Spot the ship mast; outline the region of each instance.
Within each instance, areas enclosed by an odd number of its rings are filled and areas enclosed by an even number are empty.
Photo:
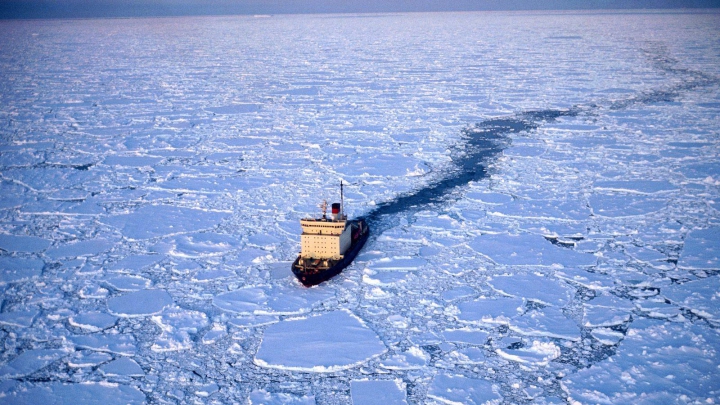
[[[340,183],[341,199],[341,218],[343,219],[346,217],[344,212],[344,208],[343,189],[343,184],[342,179]]]

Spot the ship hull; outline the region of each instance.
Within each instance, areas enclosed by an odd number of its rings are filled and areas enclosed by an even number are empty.
[[[351,222],[361,224],[364,231],[357,238],[353,240],[347,251],[345,252],[344,257],[326,269],[322,269],[310,266],[303,266],[299,264],[300,256],[294,261],[291,268],[293,273],[302,284],[308,287],[316,285],[333,277],[341,272],[345,268],[350,265],[362,248],[369,237],[369,229],[363,219],[359,219]]]

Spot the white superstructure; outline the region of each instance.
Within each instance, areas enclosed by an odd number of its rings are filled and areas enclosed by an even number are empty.
[[[344,218],[340,219],[303,219],[300,221],[302,226],[301,245],[301,257],[304,259],[333,259],[337,260],[341,259],[351,243],[351,229],[347,225],[348,221]]]
[[[352,242],[352,227],[344,212],[343,182],[340,182],[340,203],[333,203],[331,209],[332,216],[327,219],[327,203],[325,200],[320,206],[322,213],[322,217],[318,219],[301,219],[300,223],[302,227],[301,244],[300,263],[305,264],[307,259],[319,260],[326,264],[328,259],[337,260],[341,260]]]

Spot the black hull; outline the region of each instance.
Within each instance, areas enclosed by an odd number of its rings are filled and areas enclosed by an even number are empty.
[[[366,242],[369,236],[369,229],[364,220],[361,219],[353,222],[361,223],[364,231],[350,246],[342,259],[333,265],[326,269],[311,273],[307,273],[303,271],[303,267],[299,265],[300,256],[294,261],[291,268],[293,273],[300,282],[307,287],[316,285],[333,277],[338,274],[352,262],[358,254]]]

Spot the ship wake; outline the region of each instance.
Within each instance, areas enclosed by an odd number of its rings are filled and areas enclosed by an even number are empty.
[[[462,132],[461,142],[453,147],[452,164],[443,171],[441,178],[431,182],[426,186],[400,195],[393,199],[380,203],[363,217],[376,236],[397,225],[401,216],[410,217],[415,213],[457,199],[461,188],[471,182],[476,182],[489,177],[493,163],[511,143],[511,135],[533,130],[545,123],[552,122],[561,117],[573,117],[582,114],[592,115],[608,111],[623,110],[634,106],[673,101],[687,92],[700,88],[719,85],[720,81],[717,77],[695,70],[679,67],[679,61],[669,56],[663,46],[654,45],[643,51],[650,64],[656,69],[673,78],[667,85],[643,91],[625,98],[613,100],[602,100],[585,105],[578,105],[568,109],[531,110],[519,113],[514,116],[492,118],[466,128]]]

